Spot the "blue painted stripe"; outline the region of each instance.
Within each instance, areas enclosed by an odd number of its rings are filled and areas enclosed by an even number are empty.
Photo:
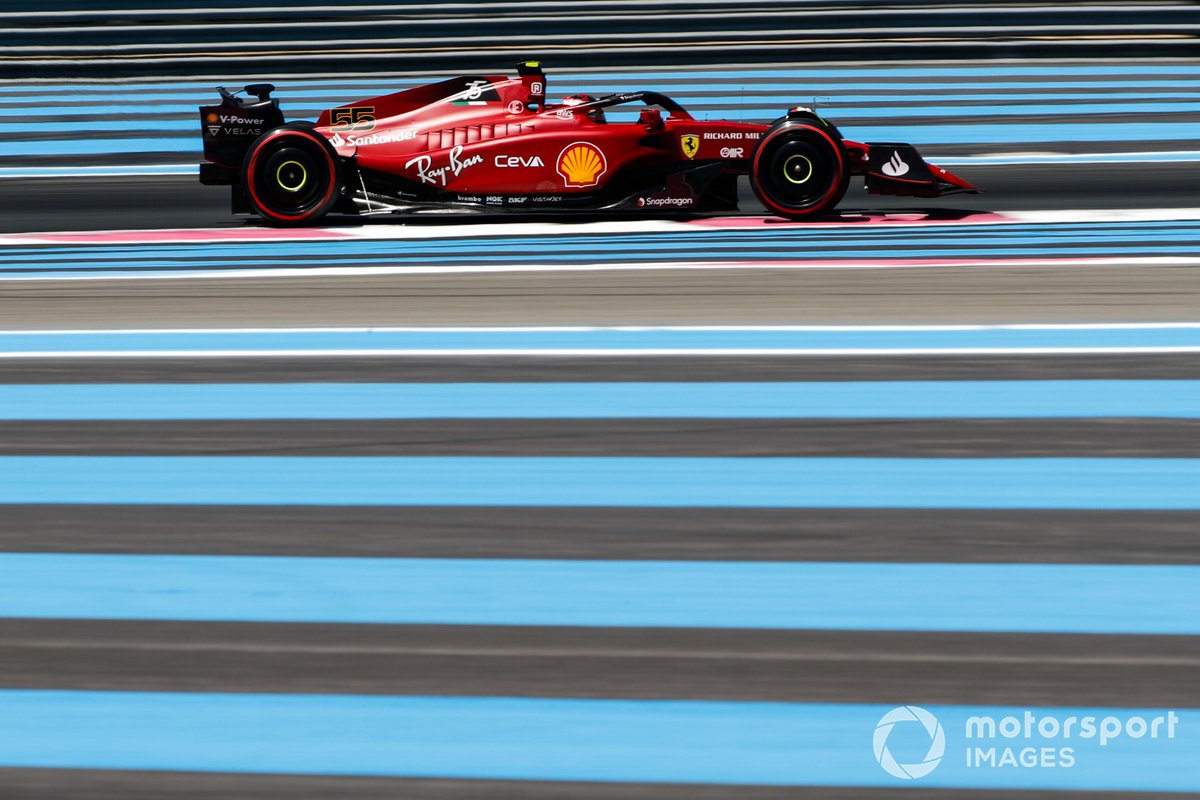
[[[0,144],[0,157],[84,154],[132,154],[155,153],[189,153],[201,157],[202,147],[199,136],[171,137],[124,139],[83,139],[32,141],[23,141],[7,136]]]
[[[649,383],[210,384],[0,385],[0,420],[326,419],[540,418],[545,419],[600,418],[1063,418],[1116,417],[1200,418],[1200,380],[1021,381]]]
[[[1196,97],[1187,102],[1173,103],[1121,98],[1102,103],[1047,104],[1010,102],[983,106],[973,105],[901,106],[894,103],[873,107],[847,105],[850,99],[832,98],[821,105],[821,114],[838,122],[849,119],[892,119],[897,120],[944,117],[1067,115],[1078,117],[1094,114],[1113,114],[1113,102],[1122,102],[1125,113],[1184,114],[1197,112]],[[29,122],[29,110],[25,108],[24,113],[7,115],[23,117],[21,121],[0,123],[0,133],[14,140],[26,139],[23,134],[58,132],[165,131],[198,132],[197,120],[157,119],[144,113],[115,120],[76,120],[49,122]],[[789,107],[789,98],[770,99],[757,96],[750,98],[755,104],[737,108],[746,118],[766,120],[779,115]],[[728,98],[696,96],[678,98],[699,110],[711,106],[720,111],[726,111],[730,104]],[[315,118],[323,109],[317,107],[288,109],[290,118]],[[83,110],[85,114],[117,113],[88,108]],[[178,114],[184,109],[172,108],[159,113]],[[63,114],[79,115],[82,109],[76,108]],[[637,111],[629,111],[630,120],[637,118]],[[791,98],[790,105],[795,105],[795,98]]]
[[[0,554],[0,617],[385,624],[440,624],[864,630],[983,631],[1200,635],[1200,617],[1195,612],[1200,589],[1200,566],[714,562],[482,559],[417,559],[71,554]]]
[[[52,269],[66,269],[91,265],[188,266],[253,266],[281,256],[309,256],[309,259],[289,259],[290,264],[389,262],[401,256],[432,255],[503,263],[570,262],[561,252],[515,252],[479,254],[481,243],[492,241],[491,237],[463,237],[452,240],[410,239],[385,242],[312,242],[302,241],[232,245],[206,242],[203,256],[195,248],[150,246],[118,252],[97,246],[71,249],[6,250],[0,253],[1,269],[29,263]],[[989,232],[929,231],[869,237],[872,246],[894,245],[901,249],[890,254],[893,258],[961,253],[1025,255],[1043,253],[1101,254],[1137,248],[1135,252],[1193,252],[1200,235],[1187,229],[1173,229],[1109,232],[1100,228],[1055,234],[1051,232]],[[589,255],[588,263],[629,258],[631,252],[648,252],[658,257],[675,255],[675,262],[686,256],[722,253],[793,260],[816,256],[846,259],[846,248],[868,240],[857,231],[819,232],[812,228],[789,234],[783,231],[713,232],[697,228],[695,233],[679,235],[652,233],[629,237],[614,235],[605,245],[606,253]],[[568,238],[553,237],[557,244],[600,244],[592,237]],[[796,253],[786,245],[804,245],[804,252]],[[518,245],[523,241],[505,238],[504,244]],[[70,262],[63,258],[63,252],[71,254]]]
[[[941,77],[953,81],[967,77],[1010,76],[1045,77],[1050,74],[1058,76],[1112,76],[1117,77],[1137,75],[1200,75],[1200,68],[1193,64],[1127,64],[1118,65],[1093,63],[1077,65],[995,66],[967,65],[942,66],[828,67],[803,66],[794,68],[646,71],[631,73],[615,73],[622,76],[629,74],[648,79],[671,79],[675,77],[708,78],[720,79],[756,76],[769,77],[788,77],[801,80],[826,78],[845,79],[849,77],[875,78],[914,77]],[[584,80],[593,73],[580,73]],[[571,79],[574,75],[566,74],[562,79]]]
[[[130,165],[96,166],[85,165],[60,167],[0,167],[0,178],[76,177],[115,177],[137,175],[180,175],[195,176],[198,172],[198,164],[176,164],[172,165]]]
[[[1015,99],[1090,100],[1101,94],[1116,95],[1123,99],[1183,99],[1196,96],[1196,80],[1146,79],[1087,81],[976,81],[969,76],[959,82],[927,82],[898,87],[887,93],[869,92],[878,87],[857,82],[824,82],[817,84],[756,78],[748,79],[744,85],[724,84],[725,94],[712,94],[716,87],[709,81],[675,81],[657,88],[676,98],[689,100],[698,95],[734,107],[743,95],[756,102],[766,97],[777,99],[786,106],[811,101],[815,92],[824,104],[826,97],[844,102],[910,102],[935,95],[948,102]],[[24,96],[0,95],[0,115],[18,114],[44,101],[60,105],[35,106],[47,115],[90,113],[126,114],[135,113],[184,113],[195,116],[197,105],[214,103],[218,99],[212,87],[191,88],[174,84],[160,84],[149,87],[83,91],[78,86],[55,88]],[[402,89],[417,85],[419,81],[398,82],[372,88],[366,85],[340,91],[295,87],[277,83],[276,95],[282,99],[285,113],[298,113],[299,100],[321,109],[364,98],[367,91]],[[603,75],[594,80],[551,81],[552,97],[583,93],[613,93],[630,91],[639,76],[616,82]],[[1074,89],[1092,90],[1085,92],[1062,91]],[[85,108],[79,103],[98,104]]]
[[[396,697],[378,696],[1,690],[0,695],[0,765],[21,767],[397,776],[484,779],[895,787],[910,783],[888,776],[871,755],[874,730],[890,706],[861,704],[468,697]],[[1154,738],[1081,739],[1077,722],[1071,739],[968,740],[967,721],[974,716],[1024,718],[1025,708],[988,706],[928,706],[945,731],[946,751],[941,764],[918,783],[933,788],[1086,790],[1191,792],[1200,788],[1200,774],[1194,766],[1200,710],[1174,710],[1174,725],[1164,709],[1049,707],[1028,709],[1039,718],[1163,719]],[[981,744],[1000,747],[1072,746],[1076,764],[1070,768],[968,768],[966,748]],[[915,723],[897,723],[887,745],[901,761],[920,762],[930,742]]]
[[[731,92],[737,91],[736,81],[746,81],[746,86],[804,95],[816,89],[821,91],[878,88],[878,80],[899,77],[931,79],[912,86],[913,91],[959,91],[976,87],[987,89],[1136,88],[1149,87],[1195,89],[1195,81],[1182,77],[1200,74],[1193,65],[1126,65],[1116,66],[1055,64],[1035,67],[988,67],[958,64],[952,67],[820,68],[814,67],[708,71],[700,70],[557,73],[549,75],[549,86],[554,93],[625,91],[640,88],[656,88],[670,92],[692,87],[711,88],[711,79],[725,81]],[[133,95],[150,101],[173,100],[184,94],[188,102],[215,100],[215,82],[166,81],[162,82],[105,84],[57,83],[11,85],[2,97],[4,102],[52,101],[67,102],[107,99],[122,103]],[[352,80],[301,80],[276,83],[279,96],[327,97],[336,94],[362,99],[369,92],[386,92],[424,83],[424,79],[356,77]],[[667,82],[667,86],[634,86],[649,81]]]
[[[578,258],[563,257],[561,251],[544,254],[504,258],[493,255],[448,254],[419,256],[342,259],[295,259],[284,262],[277,258],[258,260],[207,260],[185,263],[144,260],[133,263],[126,261],[103,261],[75,264],[40,264],[35,272],[24,267],[2,266],[0,270],[5,279],[28,279],[45,276],[134,275],[140,273],[144,275],[226,273],[258,268],[281,269],[362,266],[435,268],[439,266],[481,265],[487,267],[517,264],[578,266]],[[1104,257],[1197,256],[1196,245],[1128,245],[1117,246],[1038,248],[921,248],[893,254],[892,258],[956,259],[989,258],[1011,259],[1025,257],[1045,258]],[[833,260],[852,262],[887,261],[877,257],[848,259],[844,250],[809,248],[800,259],[774,250],[729,249],[724,255],[713,248],[688,250],[680,248],[668,254],[663,247],[664,251],[658,258],[611,249],[603,255],[589,258],[588,264],[625,264],[635,261],[648,265],[658,262],[672,263],[682,260],[717,264],[733,260],[741,264]]]
[[[845,66],[806,66],[745,69],[730,66],[717,70],[630,70],[550,73],[550,86],[576,85],[594,91],[599,83],[609,81],[618,90],[637,89],[629,83],[647,80],[660,81],[766,79],[786,81],[785,87],[812,80],[873,81],[897,77],[945,79],[947,86],[960,86],[973,80],[1009,77],[1036,79],[1022,85],[1045,85],[1039,79],[1090,78],[1103,78],[1105,83],[1128,81],[1136,76],[1139,83],[1200,75],[1200,67],[1190,63],[1165,63],[1131,64],[1092,63],[1069,65],[1055,63],[1032,65],[955,64],[951,66],[901,66],[893,64],[879,67]],[[209,80],[111,84],[47,83],[13,85],[8,91],[23,91],[38,95],[60,91],[77,92],[90,87],[131,92],[153,92],[164,88],[213,93],[216,82]],[[340,86],[348,89],[373,87],[384,92],[391,86],[404,86],[425,82],[425,78],[379,77],[365,75],[349,79],[300,78],[276,84],[284,88]],[[1080,81],[1080,86],[1096,85],[1096,81]],[[1194,86],[1193,82],[1180,80],[1179,85]]]
[[[247,351],[330,350],[397,351],[526,350],[673,350],[702,352],[727,349],[826,350],[871,349],[885,351],[931,350],[950,352],[991,348],[1018,349],[1133,347],[1200,347],[1200,324],[1187,327],[996,327],[932,329],[879,327],[862,329],[816,328],[707,329],[699,328],[461,329],[381,329],[170,332],[90,332],[68,333],[7,332],[0,335],[0,353],[111,352]]]
[[[178,259],[181,264],[238,264],[231,259],[307,256],[321,259],[302,263],[335,263],[339,260],[359,262],[365,256],[382,256],[389,259],[410,254],[477,254],[481,243],[501,243],[505,252],[488,256],[500,262],[506,260],[562,259],[560,249],[571,246],[592,247],[604,254],[593,258],[627,258],[629,252],[712,252],[722,247],[737,252],[773,252],[795,258],[793,247],[802,247],[804,256],[815,252],[842,255],[867,243],[876,248],[906,248],[893,254],[898,258],[915,252],[950,252],[1029,253],[1018,245],[1075,245],[1071,252],[1119,246],[1135,247],[1190,244],[1200,239],[1200,221],[1155,221],[1151,222],[1030,224],[1011,223],[978,225],[801,227],[732,229],[696,227],[683,231],[636,231],[599,235],[594,233],[488,236],[459,235],[441,238],[361,240],[206,243],[201,256],[193,245],[172,244],[108,245],[99,242],[70,245],[7,246],[0,250],[0,266],[58,262],[57,268],[69,268],[81,264],[141,264],[160,267],[171,265],[168,259]],[[545,254],[548,239],[558,246]]]
[[[1130,110],[1196,112],[1195,101],[1200,100],[1200,88],[1189,91],[1149,91],[1141,85],[1125,89],[1104,85],[1103,91],[1081,92],[1034,91],[1028,92],[937,92],[940,103],[936,108],[924,109],[912,104],[927,103],[935,90],[926,89],[910,94],[821,94],[818,107],[831,113],[851,104],[878,105],[899,116],[910,116],[919,111],[928,110],[927,116],[966,113],[960,103],[999,102],[979,113],[991,113],[997,109],[1024,108],[1019,104],[1042,103],[1057,101],[1083,101],[1089,113],[1112,113],[1112,106],[1086,102],[1107,96],[1113,101],[1139,104]],[[0,116],[27,119],[34,108],[41,118],[50,117],[121,116],[94,130],[109,130],[114,126],[137,127],[137,120],[166,115],[187,115],[187,120],[174,122],[178,126],[197,125],[196,106],[212,99],[205,95],[152,98],[133,93],[119,97],[119,102],[96,104],[104,98],[91,96],[55,97],[54,101],[74,104],[50,106],[34,105],[29,99],[18,102],[0,100]],[[770,88],[755,84],[744,88],[735,86],[728,94],[712,94],[712,85],[671,87],[670,95],[687,105],[724,107],[743,111],[747,100],[759,109],[772,108],[778,111],[803,102],[812,103],[811,93],[807,98],[794,87],[788,86],[776,94],[765,94]],[[313,118],[325,109],[342,104],[345,98],[322,92],[276,92],[284,98],[285,112],[291,118]],[[1141,106],[1142,101],[1193,101],[1189,104],[1171,104],[1169,108]],[[592,93],[606,89],[580,87],[556,87],[560,93]],[[1049,114],[1082,113],[1073,105],[1053,107]],[[826,93],[834,90],[821,87]],[[301,99],[303,103],[287,101]],[[1026,110],[1018,113],[1036,113]]]
[[[863,240],[895,242],[917,241],[969,243],[978,240],[1033,244],[1049,239],[1056,242],[1111,240],[1141,241],[1147,238],[1195,237],[1200,230],[1200,219],[1161,220],[1030,222],[1010,220],[997,223],[973,224],[968,216],[962,224],[918,225],[871,225],[764,227],[742,229],[697,226],[682,230],[643,231],[634,225],[624,232],[606,231],[600,234],[586,227],[562,227],[562,232],[533,235],[511,234],[481,237],[464,236],[460,228],[450,235],[416,239],[343,239],[335,241],[207,242],[205,248],[226,255],[284,252],[291,254],[327,253],[335,256],[351,247],[354,253],[388,254],[397,248],[453,250],[474,247],[463,243],[464,239],[498,241],[518,247],[548,241],[586,245],[609,244],[631,245],[664,240],[681,243],[703,238],[707,242],[770,242],[845,244]],[[0,252],[0,256],[65,253],[134,256],[148,253],[164,256],[187,257],[196,255],[193,247],[177,243],[107,244],[100,241],[69,245],[6,246]]]
[[[1042,163],[1047,164],[1174,162],[1193,162],[1200,161],[1200,151],[1175,151],[1153,152],[1139,152],[1109,153],[1077,153],[1015,154],[1008,156],[933,156],[929,159],[940,166],[999,165],[1014,165]]]
[[[966,145],[1041,142],[1193,141],[1200,138],[1200,122],[1157,122],[1093,123],[1074,122],[1070,123],[1015,123],[1003,125],[982,124],[854,126],[842,132],[856,141],[908,141],[918,145],[959,144]],[[15,136],[7,136],[0,144],[0,156],[30,156],[64,154],[183,153],[200,153],[200,136],[154,137],[131,139],[82,139],[25,141]]]
[[[431,457],[18,457],[0,457],[0,503],[57,503],[271,505],[722,507],[1062,509],[1200,509],[1200,460],[1116,458],[958,459],[842,458]]]

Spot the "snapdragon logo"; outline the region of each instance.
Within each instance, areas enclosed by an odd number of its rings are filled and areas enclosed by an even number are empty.
[[[944,730],[936,717],[925,709],[915,706],[903,706],[891,710],[882,717],[875,728],[873,740],[874,755],[880,766],[892,776],[907,780],[921,778],[931,773],[940,763],[944,755],[946,744]],[[930,739],[930,745],[922,761],[910,763],[899,763],[887,747],[887,741],[897,724],[918,723],[923,726]]]

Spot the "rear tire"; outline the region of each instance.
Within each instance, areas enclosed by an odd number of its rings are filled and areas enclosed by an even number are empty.
[[[252,209],[271,224],[297,226],[312,224],[325,215],[336,203],[341,186],[341,164],[332,146],[309,126],[293,123],[268,131],[256,140],[247,153],[243,165],[243,184]]]
[[[775,123],[760,139],[751,156],[750,179],[752,190],[769,212],[793,220],[809,219],[828,213],[839,203],[848,188],[850,173],[845,147],[836,131],[809,120],[785,119]]]

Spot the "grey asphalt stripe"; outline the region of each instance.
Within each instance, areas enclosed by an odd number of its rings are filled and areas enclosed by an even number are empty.
[[[360,625],[2,619],[0,623],[0,683],[3,687],[119,691],[288,693],[730,700],[750,701],[1149,707],[1194,707],[1200,704],[1200,686],[1193,678],[1200,666],[1200,637],[841,631],[777,631],[476,626]]]
[[[428,507],[69,505],[19,504],[0,507],[0,551],[141,554],[256,555],[351,557],[592,559],[625,560],[909,562],[986,563],[1200,564],[1200,511],[953,510],[895,509],[719,509],[487,507]]]
[[[994,208],[1097,208],[1194,205],[1194,196],[1182,197],[1181,185],[1193,186],[1187,162],[1144,163],[1134,164],[1107,163],[1102,171],[1091,165],[1075,165],[1066,169],[1087,167],[1106,180],[1106,188],[1120,183],[1122,193],[1070,193],[1069,186],[1055,185],[1050,197],[1036,190],[1023,198],[1019,206],[1003,194],[995,194],[995,181],[987,179],[987,206]],[[25,201],[20,207],[7,209],[0,221],[0,230],[46,230],[49,220],[63,217],[64,209],[53,209],[36,217],[26,205],[35,201],[39,185],[69,180],[74,186],[74,197],[67,200],[82,207],[71,216],[71,225],[78,229],[130,227],[127,206],[107,204],[102,208],[88,203],[92,195],[80,190],[81,181],[102,181],[113,184],[128,180],[145,181],[146,177],[117,176],[95,178],[3,178],[11,186],[20,185]],[[171,221],[170,212],[183,213],[189,209],[178,207],[183,201],[157,186],[147,189],[160,203],[153,217],[137,220],[138,228],[167,228],[185,225],[226,226],[240,224],[228,211],[228,195],[222,196],[220,224],[213,220],[197,221],[195,214],[208,206],[194,191],[189,198],[196,207],[186,222]],[[128,167],[129,155],[104,153],[0,156],[0,166],[17,168],[103,166],[119,168]],[[896,125],[897,136],[918,144],[926,158],[935,163],[948,157],[1030,152],[1031,142],[976,144],[943,143],[922,146],[920,129],[905,132],[903,126]],[[1055,148],[1068,147],[1073,154],[1128,152],[1194,151],[1196,141],[1182,140],[1072,142]],[[190,176],[162,176],[169,180],[185,182],[192,189],[200,188],[195,173],[197,155],[190,152],[138,152],[138,163],[186,165],[193,170]],[[915,207],[918,202],[911,198],[885,198],[888,206]],[[971,166],[972,179],[978,178],[979,170],[996,170],[1002,167]],[[1140,171],[1133,182],[1120,177],[1133,167]],[[1052,173],[1064,165],[1043,164],[1034,168]],[[1002,170],[1029,169],[1028,165],[1004,165]],[[1037,178],[1027,174],[1023,179],[1027,185],[1037,183]],[[363,93],[361,88],[344,96],[356,97]],[[210,190],[203,190],[210,198],[219,197]],[[107,186],[104,190],[109,196],[117,194]],[[1072,198],[1063,203],[1061,196]],[[857,187],[851,187],[851,199]]]
[[[472,419],[468,420],[426,420],[0,421],[0,455],[114,455],[533,456],[811,457],[842,456],[897,457],[1091,457],[1200,458],[1200,420],[1144,419],[1065,420],[757,419],[752,420],[658,419],[598,420]]]
[[[432,382],[789,381],[1196,379],[1200,376],[1200,354],[1106,354],[1082,356],[928,356],[800,357],[796,356],[680,357],[459,357],[445,358],[430,357],[226,358],[102,358],[0,359],[0,384],[175,383],[236,383],[325,382],[331,383]]]
[[[123,280],[119,282],[52,280],[5,284],[0,301],[0,316],[8,329],[261,327],[264,320],[278,327],[423,325],[722,324],[998,324],[1056,322],[1171,322],[1191,320],[1200,304],[1200,271],[1165,265],[1115,263],[1111,265],[951,267],[924,269],[793,269],[713,268],[700,272],[620,270],[546,273],[528,272],[356,276],[207,278],[203,281]]]
[[[1039,164],[953,167],[956,173],[982,187],[987,193],[978,197],[958,196],[938,200],[868,196],[855,181],[843,204],[844,209],[939,210],[973,209],[979,211],[1055,209],[1195,207],[1195,187],[1200,176],[1198,163],[1107,164]],[[6,179],[0,186],[22,199],[20,204],[0,214],[0,232],[41,231],[69,226],[75,230],[211,226],[239,227],[246,223],[229,212],[229,192],[221,187],[201,187],[196,175],[139,177]],[[933,164],[942,156],[1030,151],[1030,143],[986,145],[925,145],[916,130],[910,139]],[[18,167],[106,164],[125,166],[127,157],[98,154],[89,156],[0,157],[0,165]],[[1070,153],[1157,150],[1196,150],[1195,141],[1142,143],[1124,142],[1071,143]],[[188,154],[141,153],[138,161],[147,164],[196,163]],[[744,178],[739,199],[746,213],[760,213]],[[1138,291],[1127,291],[1123,302],[1138,302]],[[847,253],[850,258],[871,254],[865,249]],[[407,221],[402,218],[380,220],[380,225]],[[409,224],[436,224],[432,222],[407,220]],[[897,136],[907,136],[902,127],[897,129]]]
[[[227,800],[240,797],[261,800],[393,800],[413,798],[424,800],[640,800],[647,798],[661,800],[861,800],[1062,800],[1062,791],[1008,790],[979,790],[912,788],[742,786],[683,784],[594,783],[384,778],[378,777],[166,772],[24,769],[0,768],[0,785],[4,786],[6,800]],[[1198,800],[1200,793],[1103,792],[1072,791],[1070,798],[1083,800]]]

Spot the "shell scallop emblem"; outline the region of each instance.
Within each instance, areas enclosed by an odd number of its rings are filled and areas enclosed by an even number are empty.
[[[578,142],[567,146],[560,154],[557,163],[557,171],[564,179],[566,187],[586,187],[596,185],[607,168],[606,160],[602,152],[595,146],[585,142]]]

